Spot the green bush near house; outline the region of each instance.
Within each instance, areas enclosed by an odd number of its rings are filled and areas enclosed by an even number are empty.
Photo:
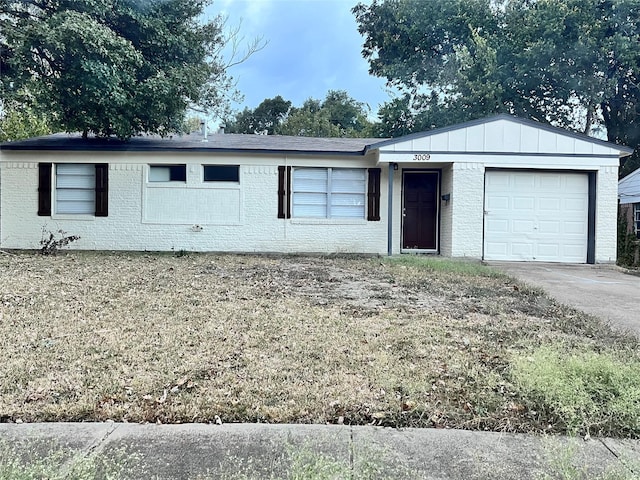
[[[624,215],[619,213],[618,218],[617,253],[617,263],[622,266],[629,267],[635,267],[639,266],[638,263],[637,255],[640,248],[640,243],[634,234],[629,233],[627,217]]]
[[[530,356],[519,356],[513,362],[511,372],[513,382],[530,411],[548,415],[559,424],[564,424],[569,433],[640,437],[640,358],[635,351],[600,352],[563,349],[562,345],[538,347]]]

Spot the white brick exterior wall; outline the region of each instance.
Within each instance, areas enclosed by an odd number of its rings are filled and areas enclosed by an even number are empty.
[[[617,256],[617,200],[618,168],[610,166],[603,166],[598,170],[596,182],[597,197],[596,212],[596,234],[595,259],[596,263],[615,263]]]
[[[367,221],[363,219],[277,219],[277,165],[322,166],[371,167],[371,159],[324,159],[300,158],[293,161],[283,158],[246,158],[238,157],[216,158],[215,163],[240,165],[240,186],[204,185],[201,179],[202,163],[212,163],[212,157],[162,154],[118,154],[114,157],[106,153],[37,155],[21,153],[10,155],[12,160],[3,162],[3,185],[1,227],[1,245],[5,248],[38,248],[43,229],[47,232],[60,230],[82,237],[71,246],[76,249],[169,251],[173,250],[251,252],[305,252],[324,253],[347,252],[385,254],[387,250],[386,195],[381,200],[381,221]],[[38,196],[38,162],[61,162],[71,160],[88,163],[109,162],[109,217],[67,215],[37,216]],[[163,193],[167,198],[178,192],[188,198],[203,201],[225,189],[236,192],[226,200],[239,202],[238,211],[227,221],[218,220],[212,223],[181,222],[179,211],[166,211],[167,222],[161,223],[145,220],[149,193],[156,185],[148,186],[146,179],[148,163],[186,163],[187,167],[187,184],[167,188]],[[197,210],[202,204],[183,207]],[[381,184],[385,184],[387,177],[383,170]]]
[[[453,164],[453,175],[452,198],[450,205],[452,209],[452,226],[451,257],[459,257],[482,258],[483,250],[484,172],[484,165],[479,163],[460,163]]]
[[[441,180],[441,195],[446,194],[450,194],[451,198],[449,202],[440,201],[440,253],[444,256],[450,257],[452,254],[453,210],[453,202],[455,202],[455,196],[453,193],[453,166],[448,166],[442,169]]]

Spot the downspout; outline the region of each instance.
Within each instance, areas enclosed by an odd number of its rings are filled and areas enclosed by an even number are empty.
[[[388,256],[392,255],[393,229],[393,193],[394,171],[394,167],[392,162],[389,162],[388,185]]]
[[[286,212],[291,208],[290,204],[291,200],[291,192],[288,191],[287,186],[290,182],[289,178],[289,173],[287,168],[288,164],[288,158],[287,154],[284,155],[285,177],[285,184],[284,186],[286,194],[285,195],[286,200],[285,209],[284,227],[283,232],[285,243],[287,240],[287,225],[290,220],[287,216]],[[287,249],[284,251],[288,251],[288,247]]]

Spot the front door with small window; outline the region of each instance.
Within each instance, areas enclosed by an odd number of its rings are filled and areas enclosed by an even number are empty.
[[[433,171],[413,171],[411,172],[403,172],[403,211],[402,234],[402,250],[410,250],[438,251],[438,224],[439,172]]]

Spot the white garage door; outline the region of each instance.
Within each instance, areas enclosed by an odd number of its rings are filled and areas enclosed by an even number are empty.
[[[525,261],[587,263],[588,224],[588,174],[520,171],[487,171],[485,178],[485,212],[484,257],[487,260]]]

